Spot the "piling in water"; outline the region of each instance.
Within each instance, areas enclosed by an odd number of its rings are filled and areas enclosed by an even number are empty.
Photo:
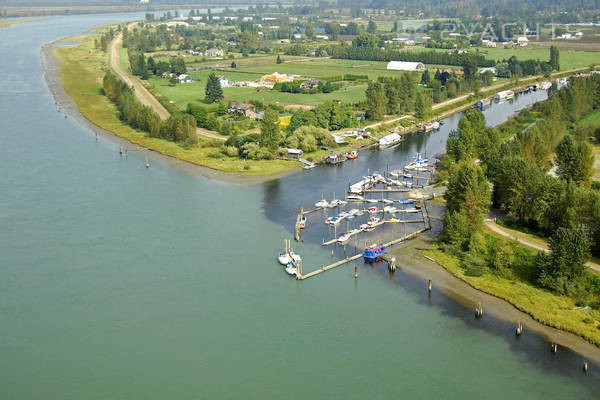
[[[583,372],[587,374],[588,372],[588,362],[586,361],[584,361],[583,366]]]
[[[428,292],[431,293],[432,289],[432,281],[433,280],[429,279],[428,284]]]

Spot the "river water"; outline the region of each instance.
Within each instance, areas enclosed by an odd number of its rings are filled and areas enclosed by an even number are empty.
[[[301,283],[289,278],[273,259],[290,233],[298,207],[313,204],[323,193],[342,192],[349,182],[361,177],[367,168],[380,170],[403,163],[415,150],[431,155],[443,150],[446,136],[460,116],[450,117],[441,130],[430,135],[415,134],[396,148],[381,152],[363,151],[358,161],[335,168],[321,167],[261,185],[243,186],[215,182],[156,162],[146,171],[143,158],[131,151],[128,158],[118,156],[118,144],[102,139],[97,142],[91,132],[57,111],[42,77],[40,45],[106,23],[135,19],[140,15],[109,15],[48,18],[0,30],[0,108],[3,122],[0,134],[0,399],[99,399],[302,398],[353,399],[423,398],[500,399],[595,398],[600,388],[600,366],[592,365],[590,375],[581,374],[582,357],[564,349],[552,357],[546,341],[530,333],[516,342],[512,326],[489,317],[476,322],[471,311],[440,293],[427,300],[422,283],[399,271],[391,278],[382,267],[364,271],[356,283],[349,268],[341,268]],[[307,266],[326,264],[332,259],[315,238],[298,246]],[[544,96],[540,91],[486,111],[489,120],[496,123],[514,110]]]

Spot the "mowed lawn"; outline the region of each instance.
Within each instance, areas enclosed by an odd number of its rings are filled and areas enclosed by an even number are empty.
[[[545,60],[549,60],[550,51],[548,47],[537,48],[533,46],[522,48],[513,48],[509,49],[499,48],[479,48],[479,51],[486,53],[486,59],[501,60],[508,59],[514,55],[520,60],[534,59]],[[593,64],[600,64],[600,52],[564,50],[560,50],[560,66],[562,70],[587,67]]]

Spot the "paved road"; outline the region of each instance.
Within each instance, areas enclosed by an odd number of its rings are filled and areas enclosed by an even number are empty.
[[[526,240],[521,238],[516,237],[499,225],[492,220],[488,219],[485,221],[485,225],[493,231],[500,235],[515,241],[524,245],[531,248],[535,249],[539,251],[550,252],[548,246],[543,246]],[[598,272],[600,272],[600,265],[592,262],[589,262],[585,265]]]
[[[110,62],[111,67],[126,83],[134,88],[134,92],[141,103],[153,109],[159,116],[163,120],[169,118],[170,114],[166,108],[140,83],[138,79],[132,76],[122,67],[120,51],[122,43],[122,36],[120,33],[111,45]],[[201,128],[197,128],[197,135],[211,139],[223,141],[227,138],[214,134],[207,130]],[[133,23],[129,25],[128,29],[130,29],[137,23]]]

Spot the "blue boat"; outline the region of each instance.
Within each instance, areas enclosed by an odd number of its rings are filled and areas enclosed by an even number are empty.
[[[386,253],[386,247],[381,244],[374,244],[364,249],[363,255],[364,261],[367,263],[372,263],[376,262],[378,258],[382,255]]]
[[[414,200],[412,199],[402,199],[398,200],[398,203],[403,204],[413,204],[414,202]]]

